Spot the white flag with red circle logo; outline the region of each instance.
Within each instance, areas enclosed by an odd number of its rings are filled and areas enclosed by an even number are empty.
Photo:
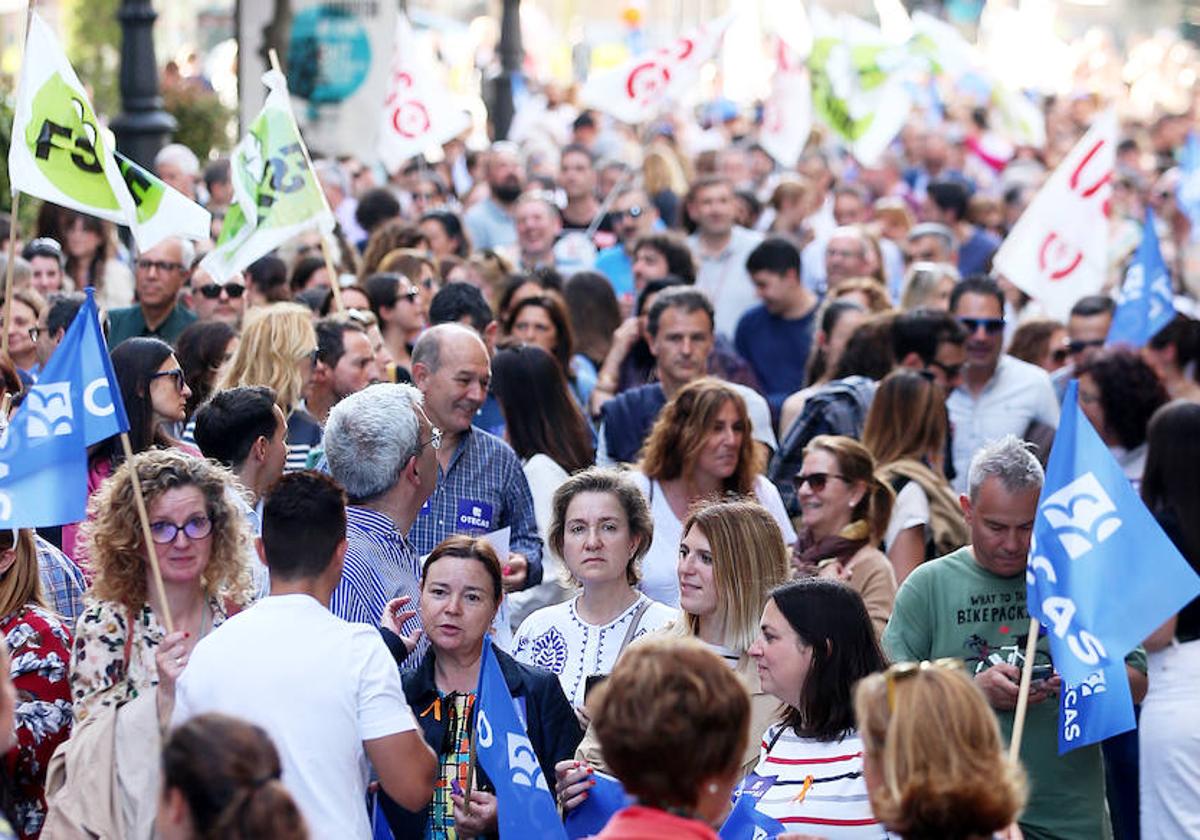
[[[407,16],[401,13],[397,19],[396,45],[392,65],[388,96],[384,102],[378,151],[381,159],[389,171],[397,171],[406,161],[423,153],[431,146],[446,143],[470,127],[470,117],[465,111],[454,106],[452,94],[438,81],[436,68],[422,58],[418,41]]]
[[[625,123],[636,124],[655,118],[672,104],[677,102],[699,78],[703,65],[717,54],[724,34],[734,17],[734,13],[729,13],[704,25],[664,47],[637,56],[619,67],[589,77],[581,92],[581,101],[584,106],[609,114]]]
[[[1020,217],[993,259],[993,268],[1041,304],[1046,313],[1065,322],[1071,307],[1079,298],[1100,291],[1107,273],[1108,215],[1117,138],[1116,113],[1110,110],[1101,115],[1054,172]]]
[[[760,144],[777,163],[786,168],[794,168],[812,129],[812,111],[811,86],[804,60],[799,57],[783,38],[776,36],[776,70],[772,80],[770,96],[764,106],[760,136]]]

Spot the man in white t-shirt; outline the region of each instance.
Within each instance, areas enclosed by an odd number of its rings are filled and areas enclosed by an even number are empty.
[[[178,680],[172,722],[176,725],[200,713],[219,712],[243,718],[266,729],[280,752],[284,783],[296,800],[314,838],[371,838],[366,798],[370,761],[385,792],[408,809],[419,810],[430,800],[437,761],[418,730],[404,694],[397,666],[376,628],[339,619],[327,609],[342,572],[346,527],[344,491],[331,478],[312,472],[286,474],[273,489],[264,506],[262,546],[271,575],[271,596],[234,616],[196,644]]]

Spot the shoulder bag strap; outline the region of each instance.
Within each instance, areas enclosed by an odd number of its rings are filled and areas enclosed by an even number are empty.
[[[628,646],[634,637],[644,614],[650,606],[650,599],[648,597],[638,605],[633,614],[631,622],[620,647],[618,654]]]

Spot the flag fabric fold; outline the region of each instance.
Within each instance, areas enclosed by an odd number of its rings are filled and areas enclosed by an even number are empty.
[[[812,124],[811,86],[805,65],[783,38],[776,36],[776,69],[771,84],[771,93],[764,106],[760,136],[760,143],[770,156],[782,166],[790,168],[796,165],[811,132]]]
[[[127,430],[129,425],[100,325],[92,289],[86,289],[87,298],[67,330],[62,341],[0,437],[0,528],[48,527],[82,520],[86,513],[87,491],[87,447]]]
[[[335,221],[311,167],[291,109],[286,80],[280,71],[270,70],[262,77],[268,93],[262,109],[231,155],[231,177],[235,199],[227,213],[216,245],[200,265],[219,283],[300,233],[315,229],[326,235],[333,231]]]
[[[112,150],[84,89],[52,31],[36,12],[31,14],[25,53],[17,95],[8,164],[12,189],[131,228],[140,249],[147,250],[173,234],[198,239],[208,237],[211,214],[142,168]]]
[[[1141,241],[1126,272],[1107,339],[1107,344],[1126,344],[1138,348],[1143,346],[1175,317],[1174,294],[1170,276],[1162,256],[1154,223],[1155,219],[1152,209],[1146,208]]]
[[[516,840],[535,836],[547,840],[566,840],[566,834],[547,780],[529,739],[525,723],[509,690],[494,654],[490,635],[485,637],[476,696],[475,743],[477,762],[486,771],[495,789],[500,840]]]

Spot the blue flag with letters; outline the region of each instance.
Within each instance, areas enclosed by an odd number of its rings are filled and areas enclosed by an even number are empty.
[[[1200,593],[1200,581],[1137,495],[1124,473],[1078,405],[1078,383],[1069,384],[1039,501],[1026,575],[1028,612],[1047,627],[1053,662],[1066,687],[1076,688],[1085,719],[1080,725],[1099,737],[1114,733],[1099,730],[1132,723],[1132,708],[1123,665],[1123,658],[1172,615]],[[1093,690],[1101,683],[1106,690]]]
[[[1076,685],[1069,685],[1064,681],[1059,697],[1060,705],[1058,751],[1060,755],[1077,748],[1099,742],[1109,737],[1136,728],[1136,723],[1131,692],[1124,662],[1118,661],[1098,671]]]
[[[1200,138],[1195,131],[1189,131],[1181,153],[1180,164],[1181,178],[1176,191],[1176,198],[1180,208],[1189,219],[1191,224],[1190,237],[1192,242],[1200,241]]]
[[[1175,317],[1174,296],[1171,280],[1161,253],[1152,210],[1146,208],[1142,239],[1126,272],[1107,340],[1108,344],[1126,344],[1140,348]]]
[[[80,521],[85,517],[87,497],[87,447],[130,428],[102,333],[91,287],[85,301],[7,428],[0,437],[0,528],[43,527]]]
[[[525,724],[508,688],[492,648],[492,639],[485,635],[476,698],[476,754],[478,763],[487,773],[495,788],[500,840],[516,840],[535,837],[550,840],[566,840],[566,834],[556,808],[555,801],[528,736]]]

